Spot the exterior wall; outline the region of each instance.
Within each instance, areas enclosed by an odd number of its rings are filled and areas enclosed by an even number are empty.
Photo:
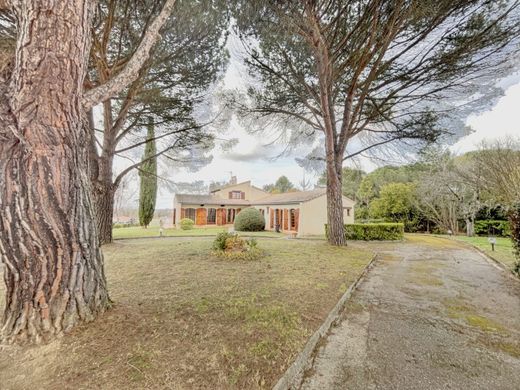
[[[324,228],[327,221],[327,198],[325,193],[324,195],[306,202],[303,202],[301,206],[300,221],[299,236],[321,235],[325,234]],[[354,202],[348,198],[343,197],[344,215],[344,220],[345,224],[354,223]],[[351,207],[350,215],[347,215],[347,207]]]
[[[292,204],[274,204],[256,205],[252,207],[260,210],[264,210],[265,227],[266,226],[265,230],[275,231],[275,226],[271,226],[270,223],[271,218],[270,215],[278,209],[282,210],[282,214],[283,215],[283,210],[289,210],[293,209],[298,211],[297,229],[299,230],[300,223],[301,219],[301,207],[299,203],[294,203]],[[290,225],[290,221],[288,220],[287,228],[282,221],[280,229],[285,232],[289,232],[294,231]],[[289,214],[286,215],[290,218]],[[285,217],[282,216],[282,220]],[[272,224],[275,225],[275,223]]]
[[[353,224],[355,221],[355,202],[347,197],[343,197],[344,217],[344,223],[347,224]],[[348,213],[347,208],[351,208],[349,212]]]
[[[206,210],[206,219],[208,215],[208,209],[212,208],[216,210],[215,223],[206,224],[201,224],[196,220],[194,221],[196,226],[201,227],[229,227],[233,226],[233,222],[227,224],[227,213],[229,209],[234,209],[236,213],[235,218],[239,211],[250,206],[236,205],[220,207],[222,206],[220,204],[216,205],[206,204],[201,207],[200,204],[175,204],[174,206],[176,209],[176,222],[175,227],[180,228],[181,210],[191,208],[195,210],[197,216],[197,210],[202,208]],[[218,224],[219,216],[219,209],[225,209],[226,215],[226,219],[224,224]]]
[[[230,185],[220,190],[214,192],[213,195],[214,195],[222,199],[229,199],[229,191],[240,191],[245,193],[245,200],[254,201],[264,197],[268,196],[269,194],[263,191],[252,186],[250,181],[242,183],[239,183],[235,185]]]

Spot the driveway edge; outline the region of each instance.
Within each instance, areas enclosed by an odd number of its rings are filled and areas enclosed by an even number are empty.
[[[274,386],[272,390],[283,390],[296,389],[300,387],[303,381],[305,372],[312,367],[315,356],[315,352],[320,344],[327,336],[331,328],[336,325],[347,303],[355,290],[364,279],[369,271],[374,265],[378,255],[376,253],[365,267],[354,283],[353,282],[336,304],[334,308],[330,311],[325,320],[315,333],[308,340],[303,349],[283,375]]]
[[[520,282],[520,277],[516,275],[510,267],[494,257],[490,255],[483,250],[476,246],[468,242],[463,241],[454,239],[449,239],[461,244],[461,245],[473,250],[479,253],[486,261],[500,270],[504,272],[511,278],[515,280]]]

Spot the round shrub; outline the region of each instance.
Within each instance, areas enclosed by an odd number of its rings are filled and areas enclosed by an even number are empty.
[[[265,227],[265,221],[260,211],[254,208],[246,208],[239,212],[235,219],[234,226],[235,230],[240,231],[263,231]]]
[[[189,230],[193,229],[194,223],[194,221],[188,218],[184,218],[180,220],[180,226],[182,230]]]

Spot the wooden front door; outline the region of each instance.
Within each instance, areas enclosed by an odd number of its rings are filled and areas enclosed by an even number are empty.
[[[226,209],[224,208],[219,208],[218,210],[217,208],[216,219],[217,225],[225,225],[226,223]]]
[[[196,214],[196,225],[206,225],[207,221],[207,212],[205,208],[198,208]]]

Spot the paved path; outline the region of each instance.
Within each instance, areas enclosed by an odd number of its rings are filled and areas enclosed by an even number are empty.
[[[484,389],[488,390],[520,389],[520,282],[510,277],[475,251],[446,240],[429,237],[413,237],[404,244],[382,244],[374,248],[380,253],[379,261],[353,296],[339,325],[333,328],[326,342],[317,353],[313,368],[307,375],[302,389]]]

